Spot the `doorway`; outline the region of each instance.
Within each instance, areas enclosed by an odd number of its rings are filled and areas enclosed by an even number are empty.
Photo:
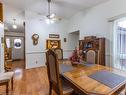
[[[14,70],[18,68],[19,69],[25,69],[25,39],[24,32],[18,33],[13,32],[9,32],[9,34],[6,30],[5,34],[5,38],[4,36],[5,40],[5,67],[7,67],[7,69],[10,68],[10,70]]]
[[[70,41],[71,44],[71,48],[72,46],[74,50],[76,46],[78,49],[79,47],[79,41],[80,31],[78,30],[79,31],[75,31],[71,33],[70,32],[69,38],[71,42]]]

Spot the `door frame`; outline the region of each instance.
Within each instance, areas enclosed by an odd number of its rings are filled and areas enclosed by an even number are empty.
[[[20,36],[8,35],[4,35],[4,39],[6,39],[6,37],[23,37],[24,39],[24,69],[26,69],[26,57],[25,50],[26,52],[25,47],[25,34],[24,32],[24,36]],[[5,49],[5,48],[4,47],[4,49]]]

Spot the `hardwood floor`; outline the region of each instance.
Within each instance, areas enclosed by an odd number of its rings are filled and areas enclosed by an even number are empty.
[[[12,61],[12,70],[14,70],[18,68],[23,69],[25,68],[25,61],[24,60],[20,60],[18,61]]]
[[[14,88],[13,93],[11,90],[10,92],[11,94],[9,95],[49,95],[48,92],[49,87],[48,83],[48,79],[47,74],[46,67],[40,67],[40,68],[25,70],[21,69],[17,69],[15,70],[14,81]],[[2,87],[1,85],[0,90],[0,95],[4,95],[6,94],[2,94],[5,93],[5,87]]]

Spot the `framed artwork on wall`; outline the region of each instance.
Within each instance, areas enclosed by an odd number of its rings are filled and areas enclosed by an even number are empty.
[[[67,42],[67,40],[68,39],[64,38],[64,42]]]
[[[59,40],[46,40],[46,49],[50,49],[61,48],[61,41]]]

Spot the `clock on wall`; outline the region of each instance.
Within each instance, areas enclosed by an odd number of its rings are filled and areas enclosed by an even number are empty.
[[[34,34],[32,35],[33,45],[37,45],[38,43],[39,35],[38,34]]]

